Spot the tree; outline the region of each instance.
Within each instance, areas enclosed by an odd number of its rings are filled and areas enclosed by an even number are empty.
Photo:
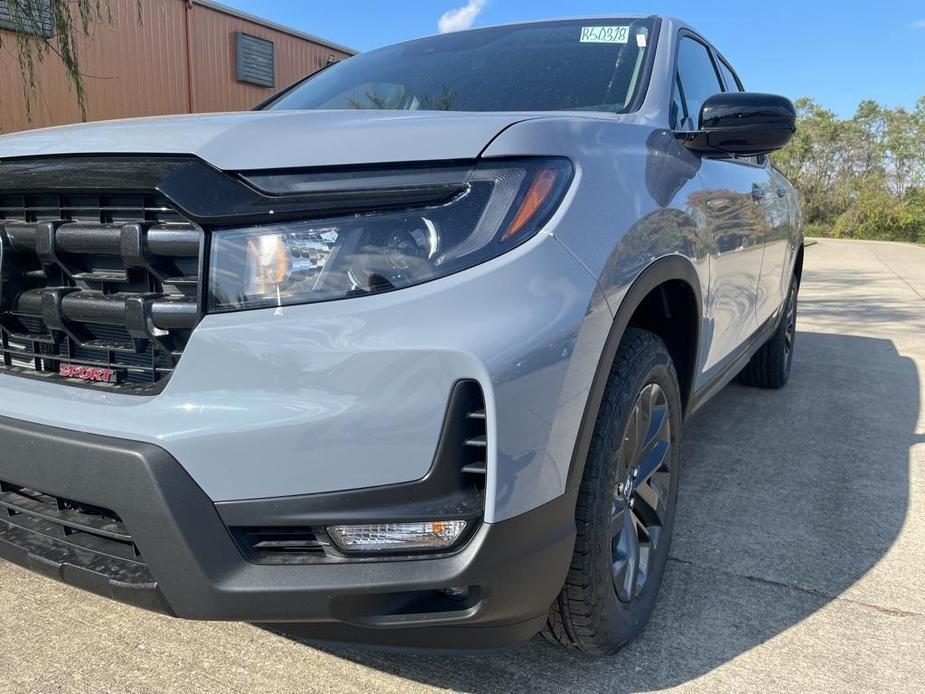
[[[821,223],[831,218],[838,207],[846,176],[846,142],[852,135],[844,121],[840,121],[833,112],[823,108],[810,98],[800,98],[795,103],[798,115],[798,129],[790,144],[775,157],[776,163],[801,192],[806,222],[810,224]]]
[[[0,0],[12,25],[27,110],[31,116],[31,104],[38,93],[37,68],[51,53],[61,60],[76,96],[82,119],[86,120],[87,110],[84,76],[80,70],[78,44],[81,38],[89,37],[94,25],[103,23],[112,24],[111,0]],[[4,41],[4,33],[0,31],[0,50],[8,49]],[[141,22],[141,0],[137,0],[138,17]]]
[[[798,131],[788,146],[774,155],[775,164],[794,182],[801,194],[808,233],[855,238],[871,238],[925,242],[925,97],[921,97],[913,109],[884,107],[871,100],[862,101],[851,119],[841,119],[809,98],[797,99]]]

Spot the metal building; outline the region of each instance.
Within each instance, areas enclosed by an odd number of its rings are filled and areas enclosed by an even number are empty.
[[[87,94],[89,120],[168,114],[242,110],[250,108],[279,89],[331,62],[353,55],[352,50],[332,42],[237,11],[207,0],[140,0],[112,0],[113,24],[102,23],[93,30],[90,40],[80,40],[78,51]],[[0,133],[80,121],[80,112],[64,68],[52,53],[38,69],[40,90],[33,102],[29,120],[22,88],[14,35],[5,27],[4,0],[0,0],[0,32],[5,42],[0,52]]]

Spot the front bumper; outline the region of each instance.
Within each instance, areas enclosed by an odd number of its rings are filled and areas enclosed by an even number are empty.
[[[563,584],[574,544],[574,497],[569,494],[502,523],[483,523],[459,552],[443,558],[262,566],[246,560],[228,530],[223,512],[166,451],[155,445],[76,432],[0,417],[0,479],[9,489],[12,485],[111,510],[120,518],[140,556],[130,561],[75,545],[66,531],[58,538],[22,529],[0,503],[0,556],[43,574],[115,599],[184,618],[298,623],[299,634],[307,638],[402,647],[484,649],[502,647],[528,639],[541,627],[548,607]],[[454,587],[469,587],[470,599],[464,604],[438,598],[437,590]],[[271,499],[254,507],[254,524],[265,523],[275,504]],[[247,522],[247,508],[236,505],[226,510],[236,523]],[[311,513],[311,495],[301,498]]]

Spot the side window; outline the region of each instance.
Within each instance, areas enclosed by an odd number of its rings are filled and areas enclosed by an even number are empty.
[[[720,59],[719,64],[720,68],[726,87],[726,91],[737,91],[742,92],[744,90],[740,81],[730,66],[722,59]]]
[[[712,59],[706,45],[687,37],[682,37],[679,46],[677,69],[678,85],[684,110],[684,119],[678,122],[677,128],[685,130],[695,130],[698,124],[700,109],[705,99],[723,90]]]

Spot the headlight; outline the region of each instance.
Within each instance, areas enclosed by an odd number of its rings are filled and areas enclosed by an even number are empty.
[[[210,263],[210,310],[223,311],[316,302],[388,291],[425,282],[476,265],[515,247],[532,236],[553,214],[571,179],[572,167],[566,159],[495,162],[463,167],[422,168],[343,175],[266,174],[248,178],[249,182],[276,194],[311,199],[313,207],[339,211],[327,218],[214,231]],[[344,207],[364,212],[343,213]]]

